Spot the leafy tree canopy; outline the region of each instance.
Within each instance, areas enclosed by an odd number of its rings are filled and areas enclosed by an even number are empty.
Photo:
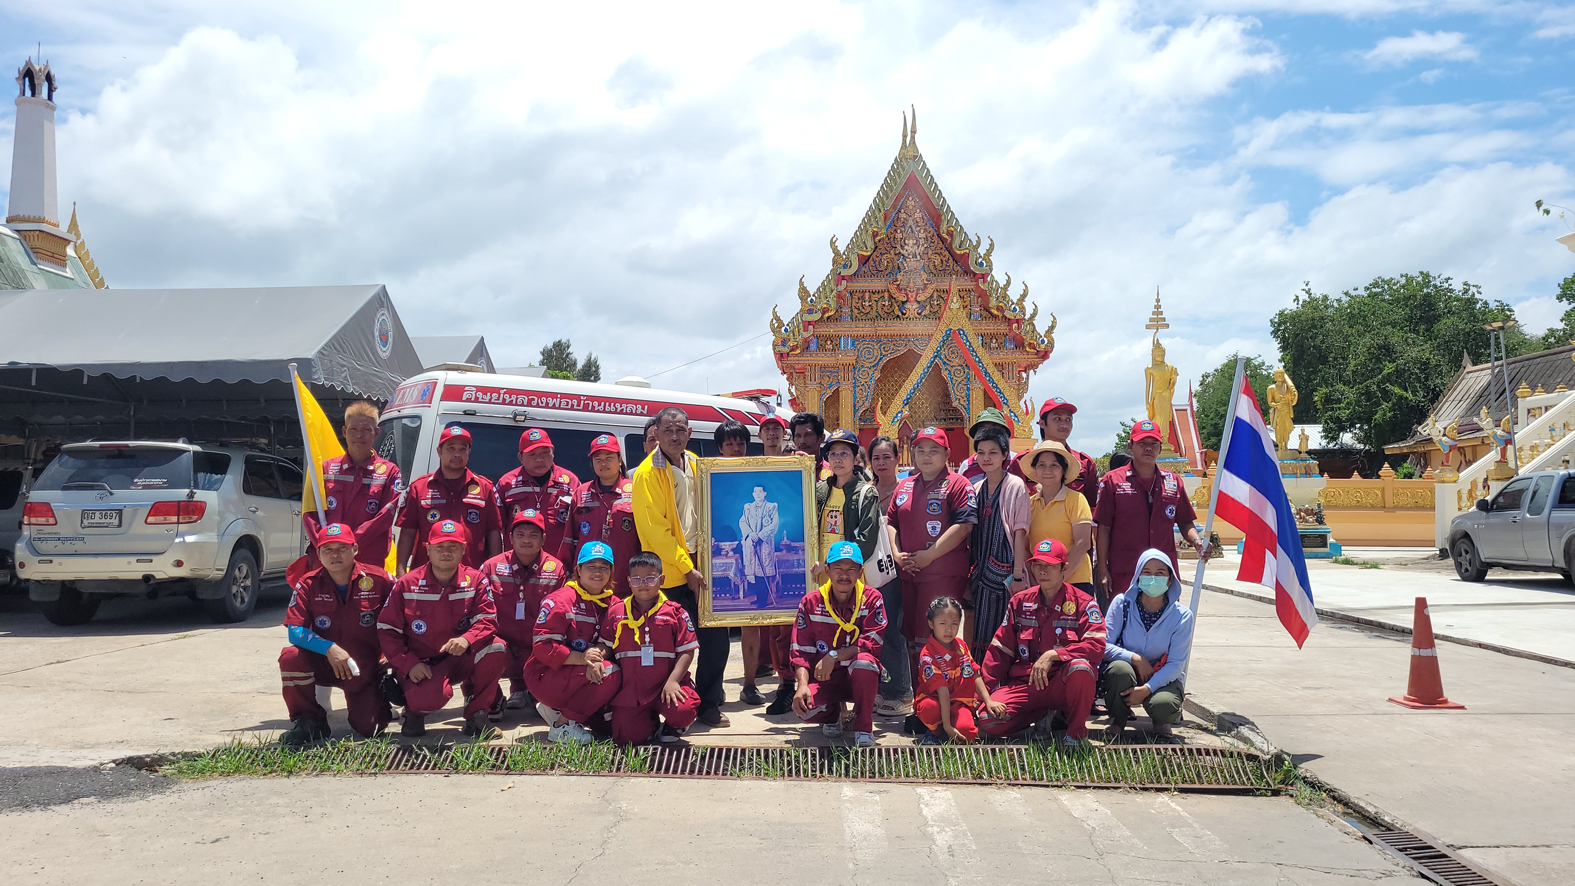
[[[1224,425],[1231,395],[1237,357],[1242,355],[1236,354],[1224,361],[1219,367],[1204,373],[1194,394],[1199,434],[1204,448],[1219,451]],[[1262,409],[1267,410],[1266,390],[1273,380],[1273,366],[1259,357],[1246,357],[1245,371]]]
[[[1569,306],[1561,317],[1560,325],[1549,329],[1542,335],[1541,346],[1544,350],[1569,345],[1575,337],[1575,273],[1562,280],[1555,295],[1558,301]]]
[[[559,339],[541,348],[540,359],[546,377],[570,380],[597,382],[601,381],[601,371],[599,361],[595,355],[588,355],[583,363],[578,362],[572,353],[572,342],[568,339]]]

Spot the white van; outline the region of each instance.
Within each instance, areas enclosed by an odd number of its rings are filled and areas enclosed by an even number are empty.
[[[758,440],[759,422],[776,408],[767,398],[745,399],[655,389],[641,379],[622,379],[616,385],[465,371],[437,370],[412,377],[400,385],[382,413],[377,452],[398,465],[406,484],[437,469],[435,438],[444,427],[456,423],[468,429],[473,441],[469,469],[496,482],[502,475],[519,467],[518,448],[520,434],[530,427],[547,430],[555,447],[555,462],[584,481],[593,477],[588,454],[591,441],[600,434],[613,434],[621,440],[624,462],[630,471],[644,459],[644,424],[667,406],[678,406],[688,414],[693,435],[688,449],[702,456],[718,455],[712,436],[723,420],[737,420],[751,430],[750,455],[764,452]]]

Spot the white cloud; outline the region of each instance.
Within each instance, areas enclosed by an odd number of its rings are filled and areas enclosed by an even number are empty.
[[[1419,59],[1436,59],[1448,61],[1469,61],[1479,58],[1479,50],[1466,42],[1464,33],[1439,31],[1430,33],[1417,30],[1407,37],[1388,37],[1379,41],[1375,47],[1364,54],[1363,58],[1371,64],[1381,66],[1401,66]]]

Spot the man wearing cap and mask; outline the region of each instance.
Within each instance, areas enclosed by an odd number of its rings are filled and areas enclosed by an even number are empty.
[[[1196,516],[1181,477],[1156,466],[1162,443],[1157,424],[1147,419],[1137,422],[1130,431],[1132,463],[1108,472],[1101,482],[1093,518],[1096,525],[1095,562],[1096,580],[1115,595],[1130,587],[1138,558],[1147,548],[1162,551],[1175,563],[1177,556],[1174,532],[1178,527],[1186,541],[1205,557],[1209,548],[1195,524]]]
[[[1078,462],[1079,468],[1076,478],[1067,484],[1067,488],[1081,493],[1086,500],[1091,510],[1096,507],[1099,488],[1099,474],[1097,463],[1087,454],[1070,448],[1068,440],[1074,424],[1073,418],[1078,408],[1062,397],[1053,397],[1042,403],[1039,413],[1039,427],[1042,440],[1052,440],[1062,443]]]
[[[424,541],[431,528],[444,521],[451,521],[465,528],[467,540],[462,562],[474,570],[491,557],[503,552],[502,524],[494,497],[493,485],[490,480],[467,469],[473,440],[464,427],[454,424],[443,428],[438,437],[439,470],[413,481],[406,493],[397,525],[400,531],[397,549],[396,572],[402,574],[428,562],[428,548]]]
[[[573,473],[555,464],[555,450],[547,432],[539,428],[529,428],[520,435],[518,457],[521,466],[503,475],[497,483],[494,494],[502,519],[507,523],[516,510],[531,509],[542,514],[546,522],[546,536],[543,546],[545,551],[561,559],[569,557],[570,552],[564,548],[564,541],[570,522],[579,480]]]
[[[560,559],[543,550],[546,523],[543,515],[531,508],[516,511],[511,521],[510,538],[511,549],[485,561],[480,571],[491,581],[498,628],[498,637],[505,643],[507,659],[505,673],[510,682],[510,691],[505,703],[508,709],[522,709],[532,704],[524,677],[524,665],[531,656],[535,624],[542,599],[560,587],[569,579]]]

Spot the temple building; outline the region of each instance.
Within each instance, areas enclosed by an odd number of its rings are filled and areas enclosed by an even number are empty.
[[[66,229],[60,228],[56,181],[54,96],[59,85],[47,62],[37,64],[29,57],[15,77],[18,87],[8,208],[4,226],[0,228],[0,290],[107,288],[83,242],[74,207]]]
[[[771,328],[776,361],[787,381],[793,409],[821,412],[828,427],[855,429],[865,442],[882,433],[903,441],[916,429],[932,425],[947,429],[954,459],[961,460],[969,450],[965,430],[979,410],[992,406],[1005,412],[1018,440],[1033,437],[1033,405],[1026,397],[1030,376],[1054,350],[1055,315],[1042,333],[1037,325],[1038,307],[1027,304],[1028,286],[1013,300],[1010,274],[1002,283],[993,274],[993,238],[981,249],[981,237],[969,235],[944,198],[916,144],[916,115],[911,130],[905,114],[900,149],[880,189],[844,249],[831,238],[831,268],[812,293],[800,278],[797,308],[785,321],[774,307]]]

